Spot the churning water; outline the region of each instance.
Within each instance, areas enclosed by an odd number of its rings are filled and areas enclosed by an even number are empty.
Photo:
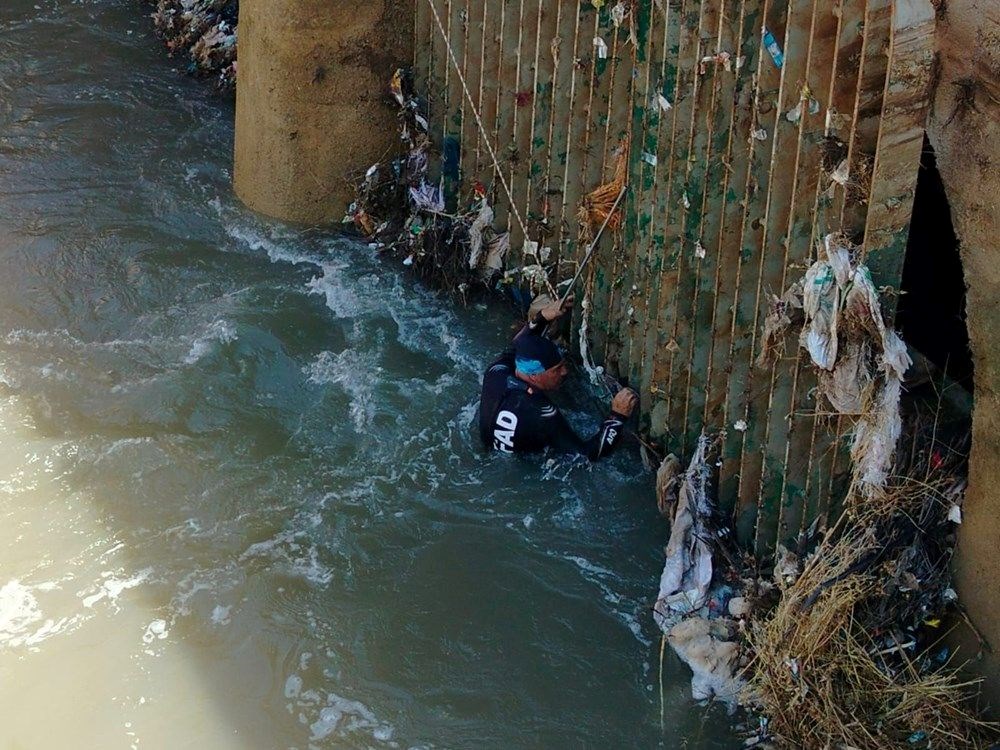
[[[323,232],[292,230],[253,217],[230,193],[231,107],[201,85],[176,75],[151,37],[143,2],[122,0],[2,0],[0,21],[0,748],[397,748],[730,747],[723,715],[690,704],[686,671],[668,652],[662,713],[658,682],[659,642],[649,615],[666,531],[655,515],[650,478],[628,451],[594,469],[483,455],[472,431],[480,371],[509,335],[511,314],[503,308],[461,310],[428,292],[367,249]]]

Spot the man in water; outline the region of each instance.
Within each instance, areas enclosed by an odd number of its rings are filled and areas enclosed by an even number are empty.
[[[511,345],[488,369],[484,377],[480,408],[480,434],[485,446],[506,453],[529,453],[551,448],[556,452],[581,454],[593,461],[608,455],[615,449],[623,434],[624,423],[632,414],[638,402],[638,395],[631,389],[623,389],[613,398],[610,416],[590,439],[584,441],[575,433],[548,395],[558,389],[569,371],[565,359],[554,343],[543,335],[548,325],[563,316],[573,303],[569,299],[564,305],[557,302],[547,305],[515,337]]]

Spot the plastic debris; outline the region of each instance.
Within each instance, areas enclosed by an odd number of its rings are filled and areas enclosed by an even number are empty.
[[[444,200],[443,179],[437,188],[423,180],[420,185],[409,188],[409,195],[415,209],[440,213],[444,212],[445,204]]]
[[[846,186],[850,175],[850,167],[849,160],[845,158],[838,165],[830,175],[832,180],[836,183],[842,186]]]
[[[507,231],[493,237],[487,245],[486,257],[483,266],[482,275],[487,278],[493,275],[501,273],[504,267],[504,263],[510,247],[510,235]]]
[[[706,258],[706,250],[702,244],[700,240],[696,240],[694,253],[697,258],[702,259]]]
[[[661,93],[657,94],[657,102],[660,109],[664,113],[669,111],[672,107],[672,105],[666,97],[666,96]]]
[[[730,599],[727,606],[728,613],[733,617],[738,618],[745,617],[751,612],[752,608],[747,598],[741,596],[737,596]]]
[[[796,553],[779,544],[776,551],[777,559],[774,569],[773,574],[774,581],[782,588],[790,585],[795,582],[802,570],[801,560]]]
[[[807,111],[812,115],[817,114],[820,109],[820,105],[819,101],[804,93],[803,97],[799,101],[796,106],[785,115],[786,119],[793,124],[798,124],[802,117],[803,112]]]
[[[595,385],[602,382],[604,368],[595,364],[589,351],[589,325],[591,306],[589,290],[581,304],[581,320],[579,334],[579,345],[581,362],[590,382]]]
[[[780,46],[773,34],[765,27],[762,28],[762,36],[764,45],[768,51],[776,67],[780,69],[783,67],[784,59],[782,51]]]
[[[764,325],[764,345],[758,362],[762,364],[772,358],[785,331],[794,322],[788,312],[794,309],[800,288],[804,321],[800,341],[819,371],[820,390],[839,413],[857,416],[851,450],[855,479],[862,494],[872,494],[885,485],[902,427],[899,405],[903,378],[911,363],[905,344],[884,322],[877,292],[866,265],[853,265],[851,248],[841,235],[829,234],[824,239],[825,258],[817,261],[809,268],[803,280],[789,289],[781,300],[774,300]]]
[[[704,56],[699,63],[699,74],[704,75],[707,71],[707,66],[710,62],[723,67],[725,71],[729,72],[732,70],[731,53],[724,51],[713,55]]]
[[[734,708],[744,683],[737,677],[739,646],[735,641],[733,629],[728,621],[721,619],[710,619],[703,617],[690,617],[674,625],[667,634],[668,641],[675,652],[691,669],[693,674],[691,684],[693,698],[698,701],[716,699]]]
[[[186,55],[190,61],[187,69],[189,73],[206,76],[216,76],[219,89],[230,90],[234,87],[237,70],[237,38],[238,0],[158,0],[152,17],[156,33],[164,41],[170,55]]]
[[[799,323],[803,318],[802,308],[803,302],[802,281],[797,282],[780,297],[772,295],[768,313],[764,320],[763,342],[761,352],[758,358],[758,364],[762,365],[771,360],[783,350],[784,334],[793,323]]]
[[[709,469],[706,459],[709,442],[704,433],[699,439],[697,449],[680,484],[678,500],[671,524],[671,532],[666,551],[666,559],[660,582],[659,592],[654,609],[654,618],[664,632],[668,631],[680,618],[697,610],[705,604],[713,573],[712,552],[709,543],[708,525],[712,510],[708,495]]]
[[[673,454],[668,454],[660,464],[656,474],[656,492],[658,508],[661,514],[669,518],[673,517],[678,497],[680,482],[682,478],[681,465],[679,459]]]
[[[482,206],[478,215],[472,224],[469,231],[470,245],[469,268],[474,270],[479,266],[483,251],[484,242],[483,237],[484,232],[491,226],[494,219],[494,211],[484,197],[482,202]]]
[[[626,14],[626,4],[620,0],[611,10],[611,18],[615,28],[619,28],[624,21]]]
[[[958,524],[962,524],[962,511],[960,506],[956,504],[950,505],[948,516],[948,520],[953,523]]]
[[[602,37],[595,37],[593,41],[597,56],[600,59],[606,59],[608,56],[608,46]]]
[[[819,261],[809,268],[802,286],[803,290],[803,308],[808,323],[804,336],[804,345],[816,365],[825,370],[832,370],[836,362],[838,342],[837,329],[840,298],[840,288],[837,284],[833,269],[829,262]]]
[[[766,141],[768,136],[766,129],[760,128],[752,131],[751,135],[751,139],[761,141]]]
[[[741,432],[746,432],[748,428],[748,425],[745,419],[740,419],[735,422],[733,426],[736,431]]]
[[[425,104],[414,91],[412,73],[402,69],[395,72],[388,84],[388,91],[399,107],[398,118],[402,153],[368,168],[357,184],[357,197],[348,210],[344,221],[355,225],[371,244],[383,251],[398,255],[404,263],[443,287],[458,292],[464,301],[474,288],[488,287],[504,274],[504,264],[511,247],[508,233],[498,233],[492,225],[495,215],[486,187],[477,181],[472,187],[472,194],[465,203],[458,197],[447,197],[443,176],[430,177],[430,155],[432,146],[423,111]],[[448,198],[459,205],[446,212]],[[520,274],[526,278],[537,278],[530,272]],[[543,268],[540,278],[547,281]]]
[[[641,157],[643,162],[653,167],[657,166],[658,160],[657,155],[646,151],[643,151]]]
[[[719,536],[712,527],[713,508],[709,495],[709,439],[703,432],[686,472],[679,474],[679,461],[672,454],[663,460],[657,473],[657,497],[661,513],[672,513],[670,538],[665,551],[666,557],[656,602],[653,607],[654,619],[675,652],[692,670],[692,695],[697,700],[719,699],[734,710],[743,686],[742,679],[738,677],[739,647],[733,622],[720,616],[727,613],[734,600],[734,588],[723,583],[713,588],[713,546]]]

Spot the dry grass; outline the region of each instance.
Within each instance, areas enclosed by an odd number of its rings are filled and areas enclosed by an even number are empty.
[[[602,226],[617,201],[627,180],[629,149],[629,141],[627,137],[619,146],[614,175],[611,181],[598,187],[583,198],[578,211],[578,218],[584,239],[589,240],[597,228]],[[608,229],[617,230],[621,223],[622,212],[620,208],[608,221]]]
[[[851,501],[841,519],[809,559],[801,576],[785,592],[771,615],[751,628],[748,637],[755,656],[747,669],[748,701],[770,719],[769,732],[779,745],[794,748],[855,748],[859,750],[893,747],[949,749],[987,747],[990,738],[997,738],[997,726],[978,719],[976,711],[977,684],[962,681],[950,665],[929,667],[930,660],[899,647],[899,623],[921,622],[926,616],[911,599],[900,595],[898,581],[931,527],[936,527],[948,510],[943,506],[951,479],[928,481],[896,478],[881,499]]]

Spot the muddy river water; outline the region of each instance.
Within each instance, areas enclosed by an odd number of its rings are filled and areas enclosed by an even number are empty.
[[[144,3],[130,0],[2,0],[0,19],[0,748],[547,748],[732,747],[723,712],[690,703],[687,672],[668,652],[661,705],[658,671],[659,640],[649,614],[666,534],[651,497],[651,479],[629,450],[595,468],[483,455],[472,429],[480,370],[504,343],[513,316],[503,307],[458,309],[368,250],[325,232],[301,231],[267,222],[242,209],[231,193],[232,104],[176,72],[151,35]],[[594,418],[583,406],[572,413],[585,424]]]

